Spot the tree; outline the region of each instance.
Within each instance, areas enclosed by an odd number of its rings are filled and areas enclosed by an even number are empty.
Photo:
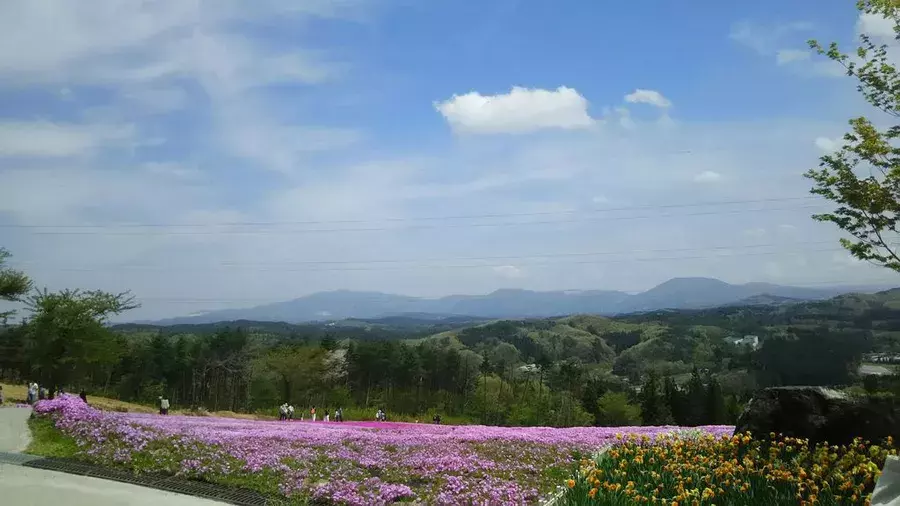
[[[27,357],[32,369],[50,389],[51,395],[61,386],[67,386],[82,379],[92,369],[98,366],[112,366],[117,360],[117,342],[113,333],[106,325],[108,317],[138,307],[129,292],[112,294],[101,291],[84,291],[67,289],[59,292],[38,291],[26,299],[26,306],[30,314],[25,326],[28,339]]]
[[[810,170],[804,175],[815,183],[811,191],[839,205],[833,212],[813,215],[815,220],[834,223],[855,239],[841,239],[841,244],[855,257],[900,272],[900,251],[898,247],[898,221],[900,217],[900,147],[896,146],[900,133],[900,124],[882,128],[863,116],[849,120],[852,131],[844,136],[845,144],[838,151],[821,156],[819,168]],[[870,104],[888,115],[895,121],[900,115],[900,73],[889,57],[887,45],[875,43],[869,35],[861,34],[855,59],[839,50],[835,42],[826,49],[814,40],[809,41],[810,47],[844,67],[848,76],[854,77],[858,82],[858,90]],[[860,0],[857,5],[863,13],[885,17],[894,27],[894,39],[900,41],[900,3],[896,0]]]
[[[672,423],[672,416],[669,410],[664,396],[661,391],[661,387],[658,375],[653,371],[649,371],[645,382],[642,386],[639,397],[641,406],[641,412],[644,425],[667,425]]]
[[[685,414],[685,397],[672,377],[666,376],[664,380],[663,389],[667,405],[672,416],[675,422],[680,425],[685,425],[687,422]]]
[[[23,296],[31,289],[32,283],[29,277],[22,272],[5,267],[6,260],[11,257],[9,251],[0,247],[0,300],[15,302],[20,301]],[[0,312],[0,324],[5,324],[8,318],[14,314],[14,311]]]
[[[707,391],[697,368],[694,368],[690,379],[687,386],[687,391],[685,401],[685,416],[687,424],[692,426],[703,425],[707,419]]]
[[[603,426],[626,426],[639,425],[641,421],[641,413],[639,407],[631,404],[626,394],[617,392],[607,392],[597,401],[597,424]]]
[[[707,402],[706,407],[707,417],[706,424],[718,425],[726,423],[728,416],[725,398],[720,384],[717,379],[710,377],[707,386]]]

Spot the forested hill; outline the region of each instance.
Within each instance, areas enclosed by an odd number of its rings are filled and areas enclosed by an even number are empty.
[[[495,424],[546,425],[665,423],[695,424],[733,422],[741,406],[760,386],[797,384],[850,385],[859,381],[857,370],[866,352],[900,353],[900,289],[869,295],[843,295],[826,301],[653,312],[615,317],[584,315],[537,319],[484,321],[411,315],[387,318],[304,324],[239,321],[177,326],[120,325],[107,332],[73,336],[92,345],[71,349],[86,354],[68,356],[79,366],[68,370],[60,385],[76,385],[128,400],[152,402],[165,392],[176,405],[204,406],[210,409],[269,411],[285,400],[301,406],[359,407],[367,417],[374,405],[413,419],[431,411],[461,420]],[[28,376],[41,348],[28,344],[40,337],[17,325],[0,331],[0,357],[0,373],[19,378]],[[646,391],[666,392],[666,407],[662,412],[653,407],[660,399],[647,397]],[[734,341],[748,333],[759,337],[757,350]]]

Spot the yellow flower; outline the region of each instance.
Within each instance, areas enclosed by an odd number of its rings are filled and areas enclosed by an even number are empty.
[[[598,489],[596,488],[592,488],[588,493],[588,494],[590,498],[594,498],[598,491]]]
[[[576,480],[570,479],[567,481],[567,485],[570,489],[575,487],[575,481]]]

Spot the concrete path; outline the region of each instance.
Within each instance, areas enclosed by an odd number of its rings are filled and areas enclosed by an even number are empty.
[[[4,464],[0,465],[0,504],[14,506],[40,506],[64,504],[68,506],[153,506],[163,504],[167,506],[215,506],[223,503],[164,491],[95,478]],[[31,437],[26,422],[32,410],[19,408],[0,408],[0,452],[21,452],[28,444]]]
[[[4,464],[0,464],[0,488],[2,495],[1,504],[13,506],[45,506],[49,505],[84,506],[221,506],[219,502],[106,480]]]
[[[24,451],[30,441],[30,433],[27,427],[27,421],[31,414],[31,408],[0,408],[0,452],[5,452],[18,453]]]

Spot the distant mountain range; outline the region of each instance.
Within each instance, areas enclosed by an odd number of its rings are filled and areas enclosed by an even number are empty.
[[[847,293],[871,293],[892,288],[887,286],[849,286],[814,288],[793,287],[764,283],[731,284],[712,278],[674,278],[644,292],[634,294],[605,290],[539,292],[519,289],[501,289],[486,295],[454,295],[433,299],[389,294],[378,292],[334,291],[317,293],[291,300],[241,309],[218,310],[195,315],[148,322],[159,325],[200,324],[239,320],[287,322],[291,323],[413,315],[420,319],[429,315],[439,320],[458,316],[488,318],[536,318],[578,314],[610,315],[667,309],[699,309],[720,306],[741,305],[780,304],[825,299]]]

